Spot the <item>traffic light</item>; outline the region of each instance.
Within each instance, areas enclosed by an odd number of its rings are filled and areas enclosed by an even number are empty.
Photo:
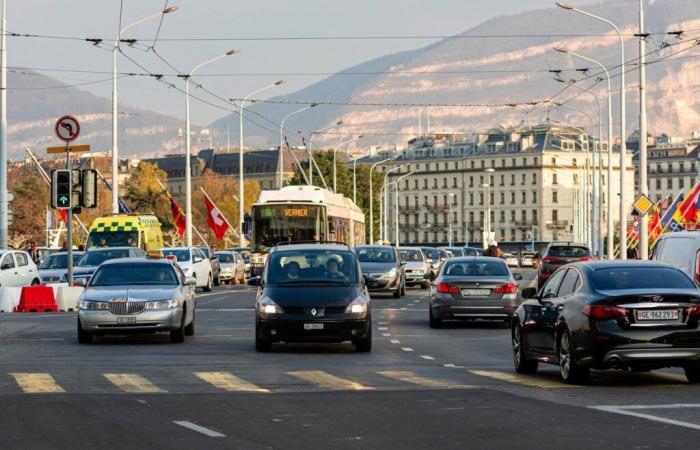
[[[52,192],[52,207],[58,209],[68,209],[72,207],[72,193],[71,170],[54,170],[52,173],[52,182],[51,186]]]
[[[86,169],[82,171],[82,191],[81,206],[84,208],[95,208],[97,205],[97,171],[93,169]]]

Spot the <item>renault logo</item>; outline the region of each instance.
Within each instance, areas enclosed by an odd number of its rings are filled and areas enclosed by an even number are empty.
[[[312,316],[316,316],[318,313],[318,311],[314,308],[312,308],[310,312]]]
[[[655,296],[650,299],[654,302],[663,302],[664,300],[664,298],[660,296]]]

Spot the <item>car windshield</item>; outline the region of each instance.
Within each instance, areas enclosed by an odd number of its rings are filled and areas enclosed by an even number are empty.
[[[104,250],[100,250],[87,252],[81,259],[78,264],[78,266],[97,266],[101,264],[105,261],[118,258],[124,258],[129,256],[129,249],[106,249]]]
[[[427,258],[433,261],[437,261],[440,257],[438,252],[436,249],[427,247],[429,248],[424,248],[422,249],[424,253]]]
[[[186,249],[162,249],[163,253],[166,257],[171,256],[175,258],[177,262],[190,262],[190,251]]]
[[[211,258],[211,256],[210,249],[207,247],[200,247],[200,250],[204,253],[207,258]]]
[[[267,281],[272,284],[293,284],[300,283],[339,284],[358,283],[357,259],[353,251],[339,250],[290,250],[274,252],[268,256],[268,266]]]
[[[585,257],[590,256],[590,252],[586,247],[566,246],[552,246],[548,252],[548,256],[557,257],[570,258]]]
[[[99,232],[94,230],[89,233],[86,245],[86,248],[99,247],[110,247],[133,246],[138,246],[138,232],[134,231],[111,231]]]
[[[39,269],[44,269],[48,270],[55,269],[63,269],[67,268],[67,260],[68,262],[67,254],[55,254],[51,255],[44,260],[39,267]],[[82,253],[73,254],[73,264],[77,265],[83,255]]]
[[[499,261],[472,260],[468,261],[448,261],[443,269],[443,275],[450,276],[484,276],[505,277],[509,276],[509,271],[507,267],[503,262]]]
[[[161,285],[174,286],[179,284],[178,278],[176,273],[170,264],[111,264],[100,267],[91,279],[89,285],[90,287],[109,286],[152,285]]]
[[[392,263],[396,261],[395,258],[394,250],[389,248],[374,247],[370,248],[360,248],[355,250],[361,263]]]
[[[643,289],[695,289],[693,282],[684,274],[675,268],[657,267],[624,267],[599,269],[594,271],[592,277],[592,282],[595,289],[603,291],[608,290]]]
[[[449,249],[453,254],[453,255],[457,257],[462,256],[466,256],[462,248],[449,248]]]
[[[232,263],[234,262],[234,258],[233,254],[224,252],[218,252],[215,254],[220,262],[221,263]]]
[[[420,250],[408,249],[398,250],[402,261],[412,262],[413,261],[421,262],[424,261],[423,255]]]

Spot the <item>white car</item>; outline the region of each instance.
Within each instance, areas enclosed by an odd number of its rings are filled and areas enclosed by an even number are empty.
[[[5,287],[19,287],[31,285],[36,285],[40,284],[40,279],[37,266],[26,251],[1,250],[0,253],[0,286]]]
[[[238,252],[224,251],[214,253],[218,258],[220,265],[220,278],[222,283],[235,284],[239,283],[242,284],[245,282],[246,270],[245,263],[241,255]]]
[[[203,288],[207,292],[212,291],[213,281],[213,272],[210,260],[206,256],[199,247],[172,247],[162,249],[163,254],[170,259],[174,259],[185,274],[186,277],[191,277],[195,278],[196,282],[195,286]]]
[[[518,258],[514,255],[510,253],[506,253],[505,252],[504,257],[506,264],[510,267],[518,267],[519,265]]]

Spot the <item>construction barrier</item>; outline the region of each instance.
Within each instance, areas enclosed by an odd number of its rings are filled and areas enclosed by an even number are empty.
[[[54,294],[54,289],[47,286],[37,285],[35,286],[26,286],[22,288],[19,303],[15,309],[15,312],[57,312],[57,307]]]
[[[61,286],[57,288],[56,303],[58,310],[66,312],[69,311],[77,311],[78,307],[79,299],[84,289],[83,287],[77,287]]]
[[[13,312],[15,308],[19,304],[21,292],[21,288],[15,287],[0,287],[0,313],[8,313]]]

